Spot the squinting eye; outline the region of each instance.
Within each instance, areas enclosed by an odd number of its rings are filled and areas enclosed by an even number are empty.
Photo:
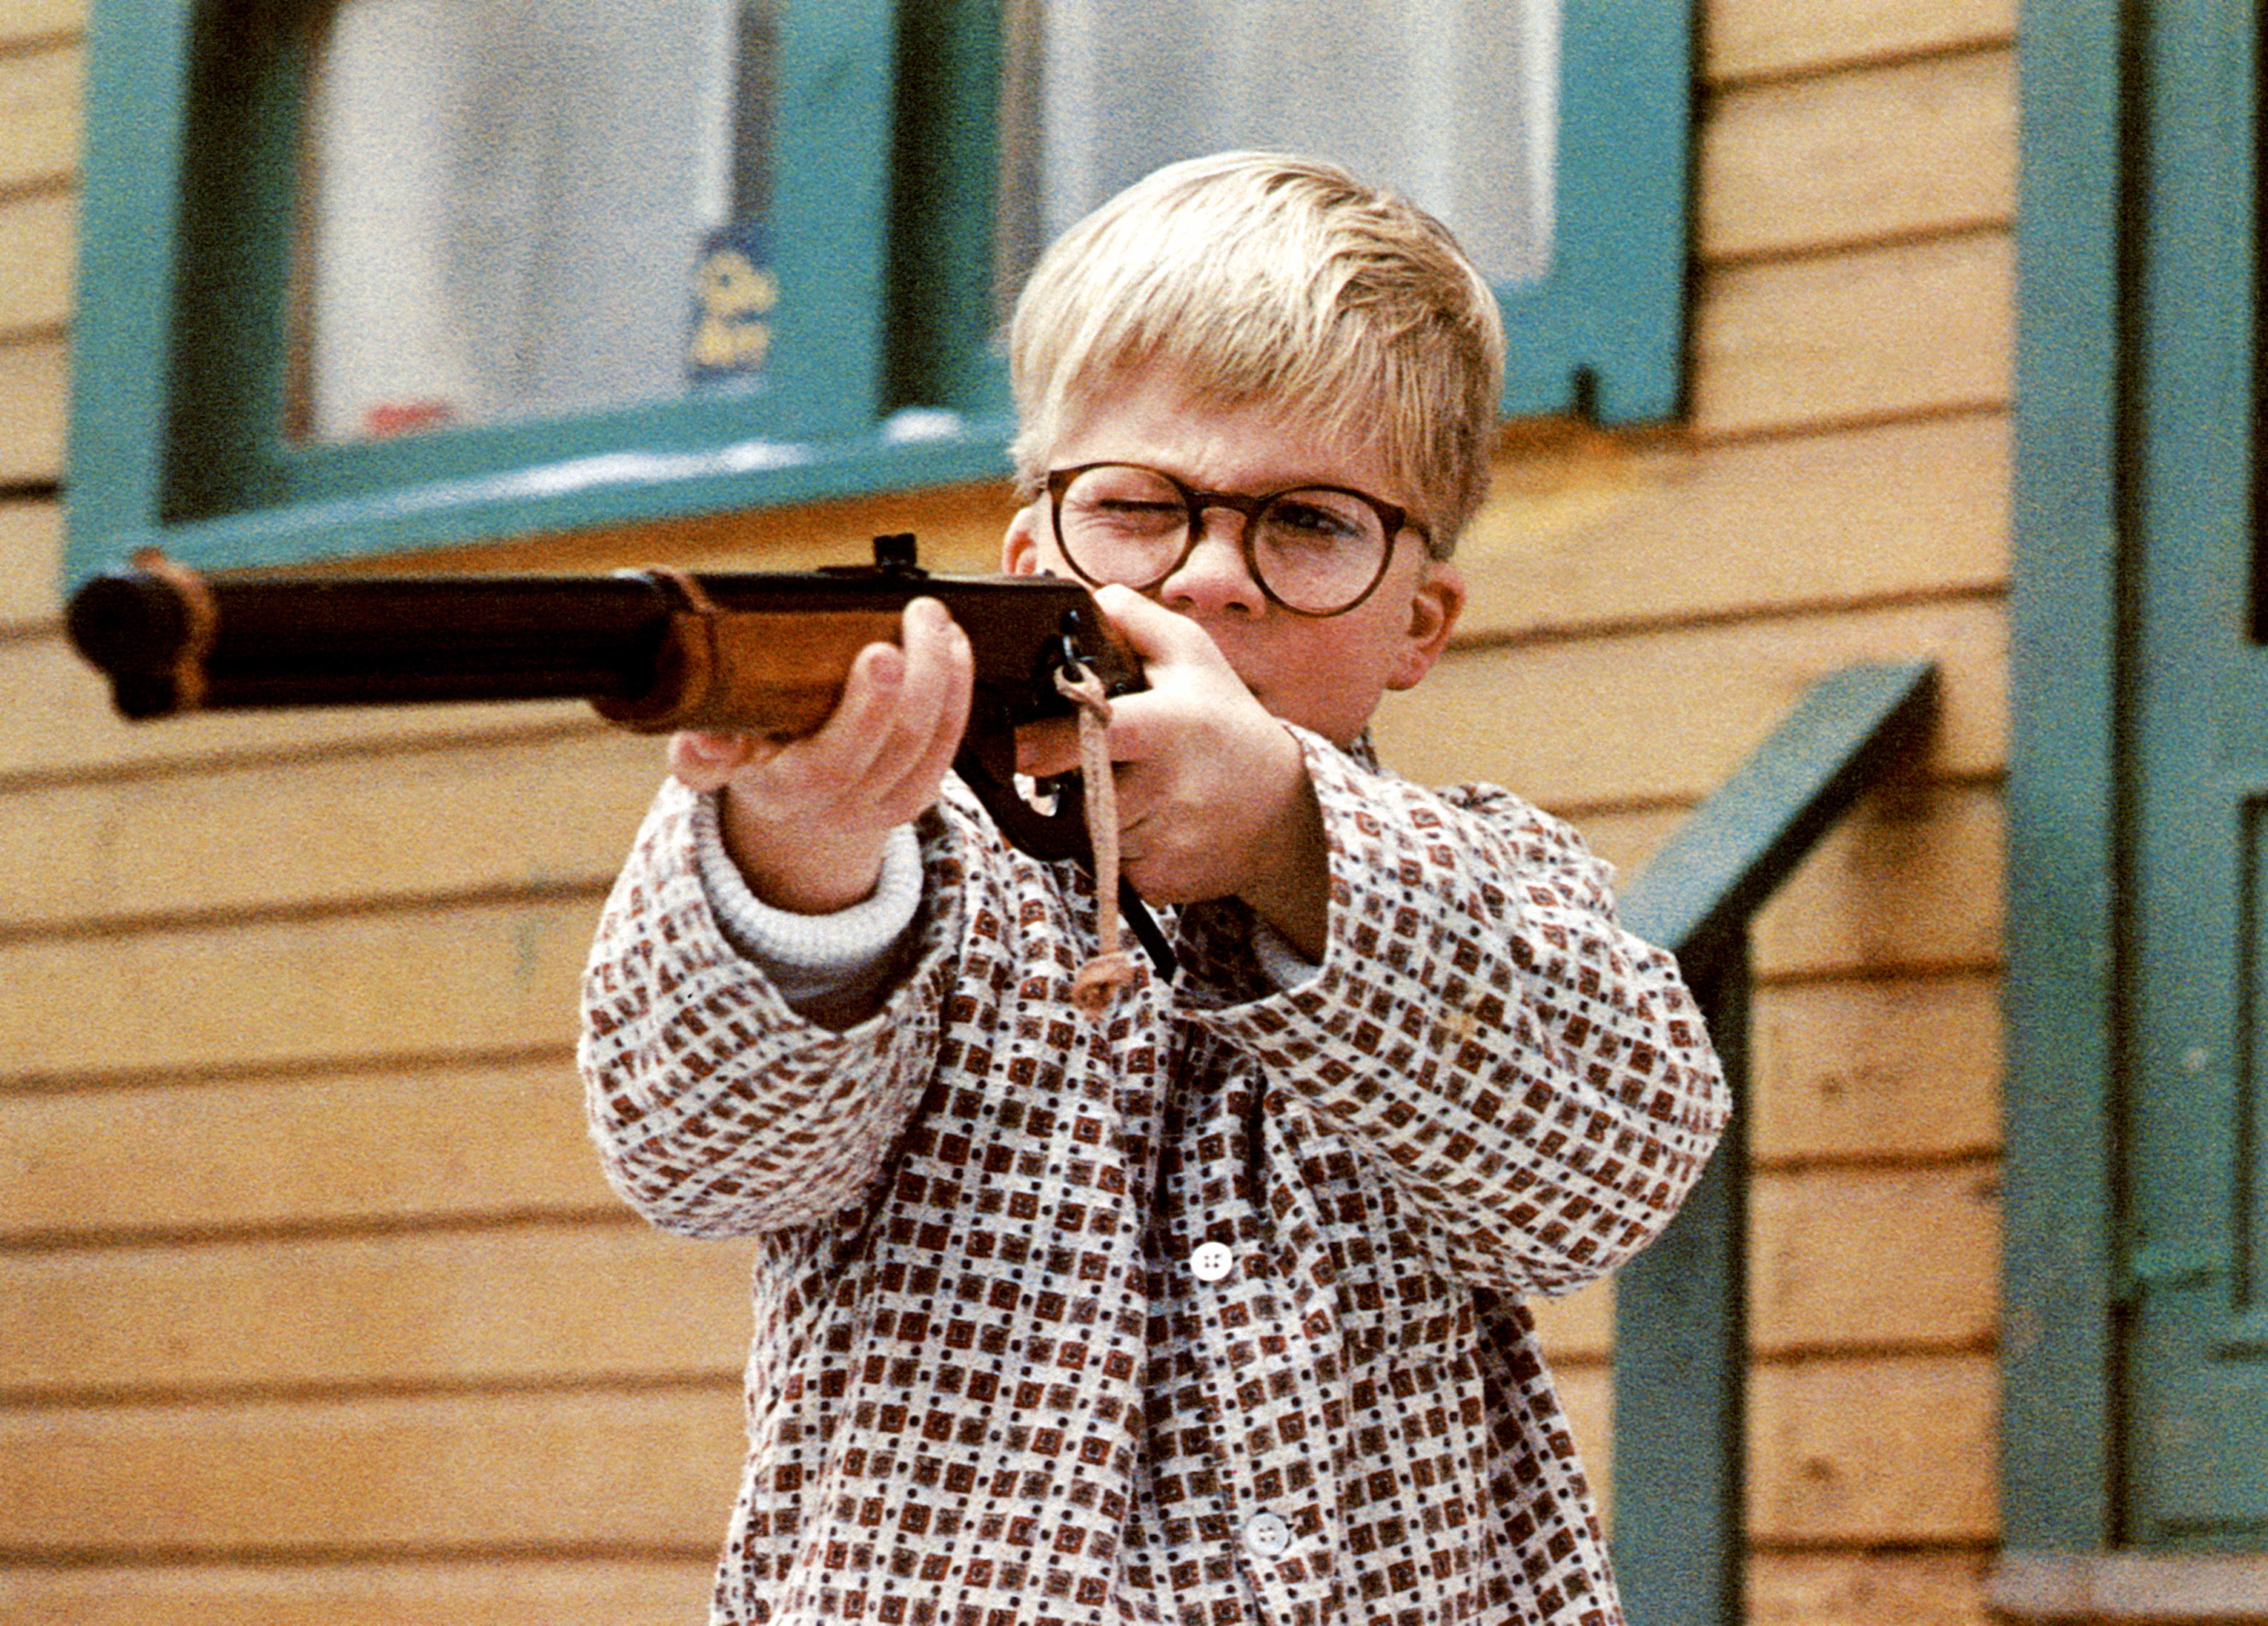
[[[1177,502],[1143,501],[1135,499],[1101,498],[1080,500],[1076,506],[1079,519],[1149,533],[1180,525],[1186,517],[1182,506]]]
[[[1311,503],[1291,501],[1276,503],[1267,511],[1268,525],[1312,533],[1319,538],[1345,538],[1359,534],[1363,528],[1358,520],[1324,506]]]

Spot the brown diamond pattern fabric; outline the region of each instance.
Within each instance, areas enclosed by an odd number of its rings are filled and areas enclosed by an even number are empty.
[[[1172,986],[1145,972],[1099,1019],[1073,1008],[1071,980],[1096,947],[1086,878],[1012,853],[956,782],[920,828],[928,890],[908,974],[876,1017],[843,1034],[804,1022],[725,941],[696,875],[689,793],[664,789],[607,909],[587,974],[583,1060],[594,1135],[616,1188],[657,1225],[687,1235],[756,1239],[746,1473],[719,1568],[714,1622],[1027,1626],[1123,1622],[1332,1626],[1620,1621],[1594,1506],[1522,1299],[1581,1286],[1646,1245],[1681,1203],[1719,1133],[1728,1105],[1700,1022],[1668,958],[1616,928],[1603,868],[1565,827],[1497,788],[1427,792],[1303,735],[1332,843],[1330,948],[1316,974],[1286,991],[1264,978],[1239,905],[1160,911],[1184,958]]]

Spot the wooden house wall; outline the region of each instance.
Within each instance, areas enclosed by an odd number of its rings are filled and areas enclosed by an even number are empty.
[[[736,1471],[745,1253],[651,1234],[604,1189],[584,1137],[571,1059],[575,980],[596,909],[658,770],[654,753],[565,707],[118,725],[59,636],[56,592],[83,18],[78,0],[0,0],[0,1618],[137,1626],[196,1617],[282,1626],[696,1619]],[[1577,819],[1607,855],[1632,869],[1822,673],[1854,659],[1933,655],[1947,677],[1942,725],[1916,773],[1866,804],[1770,909],[1757,933],[1752,1460],[1753,1619],[1793,1626],[1943,1626],[1975,1621],[1992,1541],[2001,796],[2005,726],[2014,0],[1712,0],[1705,7],[1691,412],[1678,431],[1627,440],[1525,427],[1507,436],[1495,499],[1467,548],[1475,608],[1449,663],[1381,722],[1388,756],[1417,777],[1495,777]],[[987,563],[1007,500],[990,487],[825,506],[640,540],[570,539],[432,561],[438,567],[842,557],[875,529],[916,528],[946,563]],[[1594,1458],[1610,1460],[1606,1296],[1593,1292],[1547,1313],[1565,1387]]]

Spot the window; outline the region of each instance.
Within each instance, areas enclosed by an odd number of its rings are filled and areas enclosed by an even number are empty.
[[[148,544],[205,567],[273,563],[711,512],[999,475],[1009,423],[994,327],[1040,236],[1134,170],[1230,142],[1318,147],[1407,187],[1448,217],[1500,274],[1513,343],[1507,408],[1639,422],[1674,415],[1682,397],[1690,18],[1662,0],[1604,9],[1378,0],[1366,11],[1270,0],[1161,11],[1103,0],[673,0],[629,14],[592,0],[98,0],[92,24],[68,571],[78,578]],[[1249,42],[1248,75],[1204,74],[1235,92],[1166,141],[1130,141],[1111,121],[1190,79],[1128,70],[1200,48],[1224,27]],[[1285,35],[1316,46],[1299,76],[1328,94],[1278,95]],[[1336,132],[1310,120],[1316,106],[1364,109],[1368,119]]]

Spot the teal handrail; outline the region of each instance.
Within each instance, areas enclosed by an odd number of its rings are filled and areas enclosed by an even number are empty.
[[[1818,681],[1786,720],[1624,891],[1621,915],[1633,932],[1675,953],[1701,1004],[1734,1094],[1735,1112],[1725,1140],[1685,1207],[1658,1243],[1620,1272],[1615,1294],[1614,1557],[1631,1626],[1741,1626],[1745,1608],[1744,1503],[1747,1329],[1748,1045],[1750,919],[1857,798],[1915,747],[1933,720],[1938,678],[1933,662],[1855,666]]]

